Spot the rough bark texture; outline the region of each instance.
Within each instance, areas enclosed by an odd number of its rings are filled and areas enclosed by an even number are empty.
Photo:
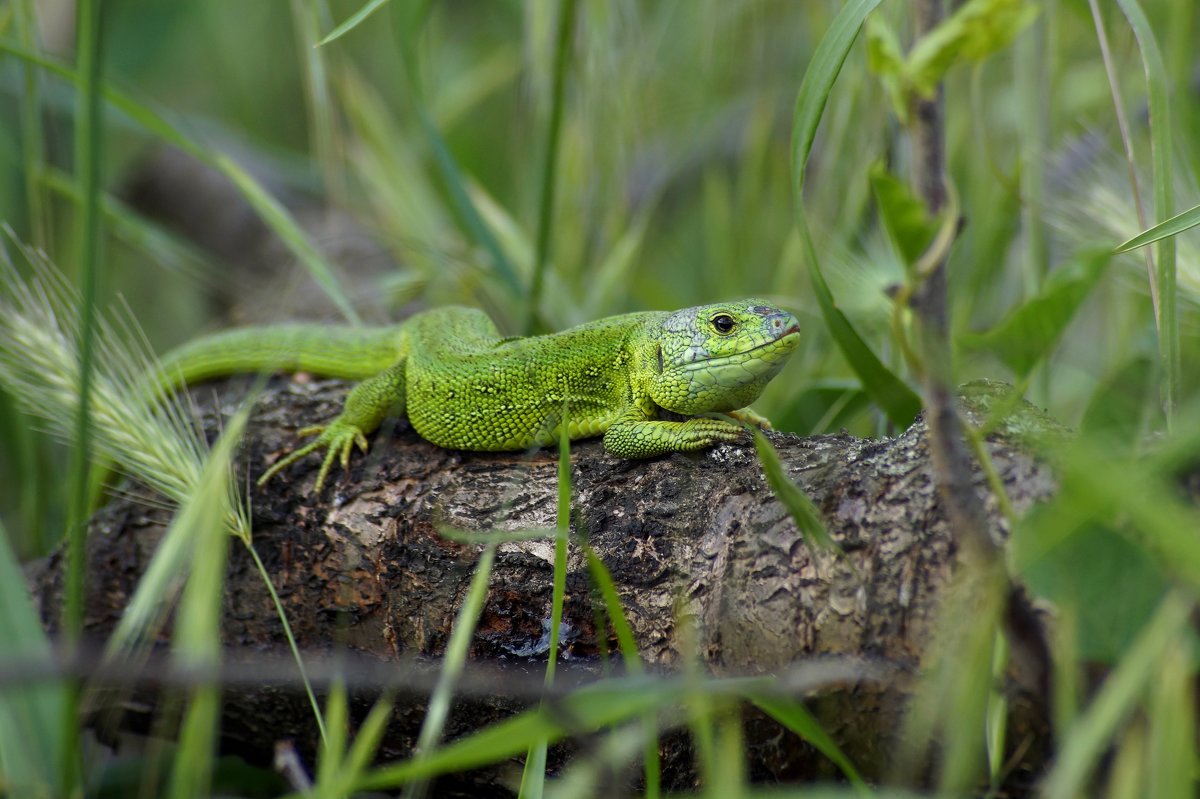
[[[700,658],[716,674],[768,673],[817,656],[850,655],[895,668],[884,682],[845,684],[815,700],[811,708],[867,775],[884,772],[914,669],[929,643],[938,607],[956,567],[955,540],[939,507],[928,457],[925,425],[921,421],[894,439],[871,441],[840,435],[805,438],[771,434],[788,474],[813,498],[847,557],[813,552],[767,487],[751,443],[643,461],[620,460],[605,453],[598,441],[577,442],[573,449],[573,529],[586,536],[612,572],[644,661],[668,671],[689,656],[679,619],[693,618]],[[327,651],[343,646],[384,660],[440,657],[482,547],[448,541],[436,531],[441,523],[466,530],[519,529],[554,525],[557,489],[555,452],[484,454],[440,450],[401,425],[375,436],[371,450],[319,497],[311,495],[316,459],[295,466],[264,489],[253,490],[255,545],[275,582],[302,649]],[[471,657],[517,675],[537,670],[546,654],[554,546],[542,540],[501,545]],[[91,532],[87,628],[98,636],[112,629],[162,533],[163,513],[119,500],[98,515]],[[335,415],[346,390],[342,383],[278,380],[257,404],[240,460],[252,479],[293,444],[296,427]],[[224,734],[259,752],[285,737],[312,744],[311,712],[298,689],[258,687],[226,692]],[[238,651],[280,652],[285,641],[270,598],[245,548],[233,541],[224,618],[225,641]],[[1018,443],[1024,433],[1048,426],[1028,405],[988,439],[990,454],[1018,512],[1054,491],[1054,477]],[[596,606],[579,548],[572,546],[567,584],[565,654],[576,668],[597,666],[601,647],[616,648],[610,630],[597,630]],[[770,780],[827,774],[833,770],[810,747],[751,713],[747,741],[754,775]],[[399,704],[383,751],[397,757],[410,749],[423,715],[422,697]],[[454,713],[448,737],[465,733],[520,705],[500,697],[463,703]],[[244,381],[194,391],[210,434],[244,395]],[[62,575],[53,558],[34,579],[46,618],[55,619]],[[691,778],[683,741],[668,745],[666,784],[685,786]],[[1016,735],[1041,736],[1038,706],[1017,702]],[[975,475],[997,542],[1007,533],[981,476]],[[487,778],[501,795],[505,778],[493,771]],[[983,388],[966,406],[977,405],[991,395]]]

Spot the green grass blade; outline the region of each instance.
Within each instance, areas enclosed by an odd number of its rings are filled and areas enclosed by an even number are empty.
[[[600,594],[607,616],[616,636],[624,665],[629,674],[641,675],[644,670],[637,644],[622,605],[610,571],[591,546],[584,542],[582,547],[588,566],[590,578]],[[643,751],[645,790],[645,799],[655,799],[660,795],[661,769],[656,713],[650,712],[643,716],[642,722],[645,740]]]
[[[579,730],[595,730],[634,718],[667,702],[679,700],[679,687],[667,692],[651,684],[635,687],[618,680],[617,683],[580,690],[560,701],[545,705],[493,725],[423,756],[368,772],[356,786],[356,790],[382,790],[449,772],[467,770],[521,754],[538,740],[556,741],[568,734],[577,725]]]
[[[1164,653],[1186,633],[1193,603],[1174,592],[1164,600],[1153,618],[1130,648],[1129,653],[1109,675],[1091,703],[1079,717],[1063,741],[1058,756],[1044,782],[1041,794],[1046,799],[1073,799],[1085,791],[1087,778],[1099,760],[1109,748],[1120,724],[1132,711],[1145,686],[1154,678]]]
[[[570,466],[569,411],[566,407],[559,423],[558,500],[556,523],[555,550],[549,644],[544,682],[547,689],[553,686],[558,656],[559,640],[565,595],[572,486]],[[547,742],[541,739],[532,746],[527,754],[520,792],[521,799],[541,799],[545,789]]]
[[[1127,252],[1179,234],[1200,224],[1200,205],[1197,205],[1151,227],[1117,246],[1114,250],[1116,254]]]
[[[756,452],[768,484],[775,496],[789,513],[809,546],[823,550],[841,552],[840,548],[832,539],[818,509],[809,497],[786,474],[777,452],[760,430],[754,428],[753,433]]]
[[[1197,761],[1194,740],[1195,721],[1194,684],[1190,642],[1185,639],[1179,642],[1167,652],[1162,662],[1160,676],[1152,687],[1147,713],[1150,730],[1148,770],[1149,774],[1148,799],[1174,799],[1194,796]]]
[[[747,697],[754,705],[812,745],[836,765],[855,788],[860,796],[869,796],[870,792],[854,765],[816,719],[800,702],[759,694],[752,694]]]
[[[850,0],[840,10],[813,54],[801,83],[793,115],[792,152],[792,179],[797,203],[802,201],[807,162],[821,117],[833,85],[865,19],[880,4],[881,0]]]
[[[523,296],[524,291],[516,270],[495,236],[485,223],[471,199],[466,180],[459,166],[432,117],[422,89],[416,52],[416,40],[426,18],[429,3],[412,4],[397,20],[400,42],[406,66],[405,70],[415,114],[433,152],[434,160],[449,193],[452,205],[461,223],[470,237],[489,254],[495,273],[514,298]]]
[[[187,136],[157,112],[107,84],[102,89],[106,103],[124,114],[139,127],[166,142],[174,145],[219,171],[232,181],[258,215],[284,242],[340,311],[352,323],[359,324],[360,318],[334,277],[335,270],[309,239],[289,212],[254,178],[227,155],[209,148]],[[56,61],[28,51],[0,38],[0,51],[37,65],[77,86],[82,84],[75,70]]]
[[[230,157],[224,153],[214,152],[205,157],[208,162],[230,179],[261,218],[284,242],[293,253],[297,256],[313,278],[344,316],[353,324],[359,324],[361,320],[338,283],[334,268],[309,240],[307,236],[284,206],[255,179]]]
[[[174,659],[181,668],[211,670],[219,667],[221,656],[221,624],[226,560],[230,543],[227,522],[233,512],[229,491],[233,453],[242,436],[249,414],[248,406],[244,406],[229,422],[206,461],[198,484],[173,521],[168,536],[174,531],[193,544],[188,577],[174,621]],[[220,709],[219,686],[209,683],[194,689],[185,715],[171,778],[170,796],[177,799],[208,796],[216,754],[216,738]]]
[[[7,785],[13,796],[66,795],[66,739],[77,734],[74,724],[66,724],[66,692],[61,684],[43,683],[36,685],[7,684],[0,692],[0,783]],[[26,588],[25,577],[9,543],[8,533],[0,523],[0,649],[6,658],[51,660],[51,647],[41,625],[41,621]]]
[[[79,354],[70,463],[68,475],[68,508],[66,520],[66,570],[62,630],[68,646],[74,646],[82,635],[87,561],[85,544],[89,517],[93,436],[92,399],[93,395],[96,313],[97,274],[102,267],[99,206],[103,149],[103,108],[101,97],[103,57],[100,0],[79,0],[75,15],[76,59],[79,78],[75,112],[74,161],[81,193],[76,229],[79,292],[77,304],[77,350]],[[79,690],[69,690],[61,721],[65,729],[73,724],[79,713]],[[69,774],[75,774],[81,761],[75,736],[64,738],[69,750],[62,763]]]
[[[811,282],[827,329],[872,400],[881,407],[893,425],[900,429],[909,426],[921,409],[921,399],[902,380],[883,364],[858,333],[845,315],[838,307],[821,271],[806,219],[801,211],[798,220]]]
[[[328,736],[317,698],[306,669],[299,647],[282,603],[266,569],[248,534],[245,538],[247,544],[247,548],[267,589],[280,622],[291,653],[295,661],[310,704],[322,744],[327,740]]]
[[[342,767],[349,727],[349,719],[347,689],[344,679],[338,674],[330,687],[326,699],[324,717],[326,734],[321,747],[314,789],[318,796],[337,796],[334,784]]]
[[[358,729],[353,742],[343,762],[334,789],[335,795],[350,795],[355,784],[369,765],[387,730],[387,725],[391,717],[394,703],[391,697],[387,696],[380,699],[375,703],[367,718]]]
[[[1174,214],[1172,129],[1169,108],[1169,92],[1167,71],[1154,34],[1138,0],[1117,0],[1136,37],[1141,54],[1148,88],[1149,121],[1151,137],[1152,171],[1154,182],[1155,219],[1161,224]],[[1173,237],[1164,237],[1156,242],[1156,279],[1159,297],[1159,348],[1164,370],[1164,404],[1169,428],[1173,424],[1175,409],[1180,397],[1182,373],[1181,366],[1179,325],[1177,310],[1176,246]]]
[[[496,553],[496,544],[488,544],[483,550],[464,601],[456,617],[436,684],[430,698],[413,757],[397,768],[407,767],[414,776],[409,779],[421,779],[441,772],[428,770],[428,762],[438,760],[432,753],[442,734],[449,711],[454,687],[463,670],[475,629],[486,602],[488,587]]]
[[[33,64],[27,63],[22,67],[21,118],[21,146],[30,237],[35,246],[44,249],[48,247],[49,221],[39,179],[45,167],[45,139],[42,122],[43,111],[38,76]],[[12,4],[17,39],[26,50],[33,51],[37,50],[37,5],[35,0],[16,0]]]
[[[544,795],[548,745],[545,739],[534,740],[527,751],[518,795],[518,799],[541,799]]]
[[[486,250],[491,258],[493,268],[503,284],[515,295],[523,293],[521,282],[511,261],[471,200],[466,180],[443,138],[425,107],[422,103],[418,108],[418,118],[433,150],[435,161],[449,190],[454,208],[471,238]]]
[[[526,325],[526,334],[534,334],[535,330],[547,266],[550,258],[554,216],[561,126],[564,106],[564,94],[571,42],[575,27],[577,1],[573,0],[558,0],[558,23],[554,61],[554,70],[546,135],[539,202],[537,235]]]
[[[324,46],[343,36],[363,22],[368,17],[383,6],[389,0],[370,0],[327,35],[319,41],[318,46]]]
[[[330,53],[320,50],[316,41],[325,4],[323,0],[292,0],[292,16],[296,30],[299,60],[302,64],[313,159],[321,170],[324,191],[331,205],[341,205],[344,196],[342,176],[344,172],[337,153],[337,131],[326,62]]]
[[[736,707],[728,708],[714,721],[714,770],[706,787],[706,795],[725,799],[741,799],[747,784],[747,759],[741,717]]]
[[[610,622],[616,635],[625,666],[629,674],[643,674],[643,666],[638,648],[628,621],[626,617],[613,579],[610,571],[591,546],[585,543],[582,548],[588,565],[590,576],[600,595]]]
[[[793,116],[792,153],[792,173],[798,224],[805,258],[815,294],[827,328],[866,390],[897,427],[907,427],[922,407],[918,396],[883,364],[871,350],[837,306],[821,271],[803,208],[804,184],[807,162],[821,117],[833,85],[866,17],[878,6],[880,0],[852,0],[844,5],[817,47],[801,82]]]

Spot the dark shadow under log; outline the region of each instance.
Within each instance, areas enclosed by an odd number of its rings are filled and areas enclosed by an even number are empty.
[[[870,664],[870,682],[848,665],[845,682],[813,698],[809,707],[867,776],[883,776],[913,679],[956,566],[956,542],[936,499],[923,421],[893,439],[870,441],[844,435],[805,437],[771,434],[787,473],[813,498],[846,557],[812,552],[767,486],[750,442],[637,462],[611,457],[596,440],[573,444],[573,533],[585,536],[612,573],[644,662],[667,673],[695,654],[714,675],[769,674],[832,655]],[[556,452],[486,454],[446,451],[426,443],[403,424],[375,435],[370,453],[315,497],[316,458],[290,468],[263,489],[252,489],[255,546],[280,594],[301,648],[314,653],[342,652],[391,666],[391,680],[408,691],[400,700],[382,750],[386,758],[409,753],[422,719],[431,670],[404,668],[441,657],[482,547],[449,541],[438,533],[439,524],[474,531],[554,526],[557,493]],[[530,703],[544,663],[552,588],[553,543],[540,540],[500,545],[485,610],[472,644],[471,661],[487,666],[451,717],[447,738],[463,735]],[[100,638],[112,629],[162,533],[165,514],[122,499],[96,517],[89,538],[88,632]],[[272,668],[264,668],[265,682],[226,685],[223,730],[227,747],[263,756],[282,738],[294,739],[309,753],[316,737],[310,707],[293,681],[272,682]],[[296,428],[335,416],[346,389],[340,382],[274,381],[255,408],[238,466],[253,479],[292,445]],[[285,639],[273,604],[247,550],[232,540],[223,629],[231,654],[286,665]],[[615,639],[602,620],[579,546],[570,547],[564,639],[567,681],[601,673],[601,651],[615,652]],[[1054,491],[1053,474],[1020,444],[1020,435],[1054,426],[1026,405],[987,439],[990,455],[1018,513]],[[750,773],[766,781],[831,776],[836,772],[814,749],[754,712],[746,713]],[[193,391],[210,435],[243,397],[247,382],[234,380]],[[61,591],[61,562],[55,556],[32,577],[46,618],[56,618]],[[1011,738],[1045,738],[1039,697],[1014,703]],[[693,778],[684,738],[666,738],[665,783],[684,788]],[[976,423],[995,390],[984,385],[964,396],[965,418]],[[975,477],[997,542],[1008,533],[978,469]],[[479,776],[502,794],[512,769]],[[364,700],[378,694],[374,684],[359,687]]]

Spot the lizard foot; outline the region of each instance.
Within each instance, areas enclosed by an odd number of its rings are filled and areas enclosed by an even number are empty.
[[[711,447],[721,443],[734,443],[740,440],[744,434],[743,429],[738,425],[719,419],[693,417],[682,423],[675,437],[675,444],[670,448],[680,451],[694,451]]]
[[[327,425],[316,425],[304,428],[297,432],[299,436],[318,436],[315,440],[290,453],[267,470],[258,480],[259,487],[282,470],[313,452],[322,449],[326,450],[322,464],[313,490],[319,493],[335,460],[340,460],[343,469],[348,469],[351,451],[356,444],[364,454],[368,449],[368,442],[360,428],[339,418]]]

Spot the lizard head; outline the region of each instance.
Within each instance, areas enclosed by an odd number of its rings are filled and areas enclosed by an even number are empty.
[[[652,400],[665,410],[687,415],[708,412],[727,412],[745,407],[757,398],[765,386],[780,370],[800,339],[799,322],[792,313],[775,308],[759,298],[687,308],[669,315],[651,335],[644,361],[649,367],[648,391]]]

